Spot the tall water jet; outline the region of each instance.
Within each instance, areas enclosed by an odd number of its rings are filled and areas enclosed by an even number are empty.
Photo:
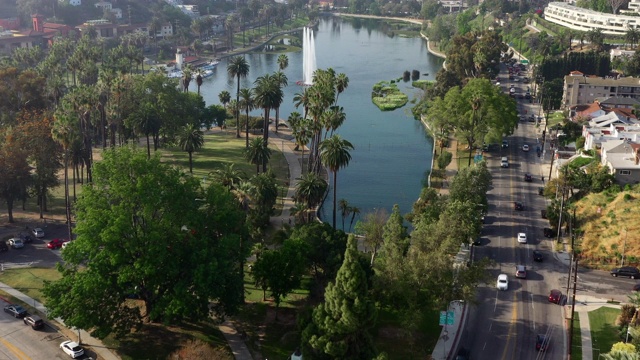
[[[314,42],[313,32],[312,28],[304,27],[303,32],[303,79],[302,81],[304,85],[312,85],[313,81],[313,73],[315,72],[316,68],[315,43]]]

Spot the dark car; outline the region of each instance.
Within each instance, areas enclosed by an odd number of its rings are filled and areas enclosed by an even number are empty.
[[[549,295],[548,297],[548,301],[552,303],[559,304],[560,304],[561,298],[562,298],[562,294],[560,290],[554,289],[552,290],[551,290]]]
[[[638,283],[634,285],[632,289],[634,291],[640,291],[640,283]]]
[[[29,315],[24,318],[23,321],[25,325],[29,325],[35,330],[41,329],[44,325],[44,323],[43,319],[36,315]]]
[[[23,241],[25,243],[29,243],[33,242],[33,237],[31,235],[25,234],[20,234],[19,236]]]
[[[538,190],[538,194],[540,195],[544,195],[544,187],[539,187]]]
[[[514,210],[519,211],[523,211],[524,209],[524,204],[520,202],[514,202]]]
[[[542,262],[543,260],[543,256],[541,252],[536,250],[534,250],[533,253],[533,260],[537,262]]]
[[[4,307],[4,312],[8,313],[17,318],[21,318],[25,316],[27,312],[24,308],[19,305],[13,304],[9,304]]]
[[[637,269],[639,268],[633,267],[619,267],[621,268],[616,268],[612,269],[610,273],[614,277],[622,276],[627,277],[629,277],[633,279],[637,279],[640,278],[640,270]]]
[[[541,210],[541,216],[543,219],[547,219],[547,211],[545,210]]]
[[[539,351],[545,351],[547,350],[549,346],[550,338],[542,334],[538,334],[536,337],[536,350]]]
[[[532,178],[531,174],[525,173],[524,176],[524,181],[528,182],[532,182]]]
[[[547,238],[552,238],[554,237],[554,233],[552,229],[550,228],[544,228],[543,231],[544,236]]]

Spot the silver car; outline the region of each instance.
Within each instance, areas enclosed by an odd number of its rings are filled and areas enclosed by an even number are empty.
[[[9,240],[9,244],[11,247],[16,249],[25,247],[24,246],[24,243],[22,239],[18,238],[13,238]]]

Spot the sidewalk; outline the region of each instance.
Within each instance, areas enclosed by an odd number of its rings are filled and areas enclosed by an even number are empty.
[[[442,326],[442,330],[431,356],[432,360],[447,360],[452,358],[450,357],[456,353],[451,352],[453,350],[457,351],[458,344],[460,335],[466,326],[467,317],[469,310],[467,304],[461,301],[452,301],[449,305],[448,311],[453,313],[453,324]]]
[[[92,337],[84,330],[80,330],[81,344],[92,349],[97,355],[97,359],[110,360],[117,360],[121,358],[116,355],[99,340]],[[40,303],[19,291],[12,288],[5,284],[0,282],[0,288],[12,296],[33,307],[45,316],[48,312],[42,303]],[[62,319],[56,317],[55,321],[66,327]],[[77,330],[68,329],[76,332]],[[75,341],[77,339],[71,339]]]
[[[286,128],[280,128],[276,134],[274,126],[269,131],[269,143],[270,147],[278,149],[282,151],[288,164],[289,171],[289,176],[287,193],[282,202],[283,208],[280,216],[271,216],[271,222],[275,228],[281,228],[286,223],[292,226],[295,226],[295,218],[290,215],[290,210],[295,204],[293,200],[295,193],[296,179],[301,177],[302,173],[301,154],[295,151],[295,141],[290,129]],[[280,122],[286,121],[281,118]],[[305,151],[306,156],[309,151]]]

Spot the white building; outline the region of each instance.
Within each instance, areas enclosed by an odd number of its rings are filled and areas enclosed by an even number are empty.
[[[81,0],[59,0],[59,3],[67,3],[72,6],[80,6],[81,4]]]
[[[573,6],[563,2],[551,2],[545,9],[544,14],[544,18],[549,21],[568,28],[581,31],[588,31],[597,29],[601,30],[603,34],[622,35],[626,34],[629,29],[640,29],[640,16],[617,15],[599,12],[588,9]],[[628,7],[638,13],[640,9],[640,0],[631,0]]]
[[[107,10],[111,11],[112,9],[112,4],[109,2],[104,1],[100,1],[96,3],[93,5],[97,8],[101,8],[103,10]]]

